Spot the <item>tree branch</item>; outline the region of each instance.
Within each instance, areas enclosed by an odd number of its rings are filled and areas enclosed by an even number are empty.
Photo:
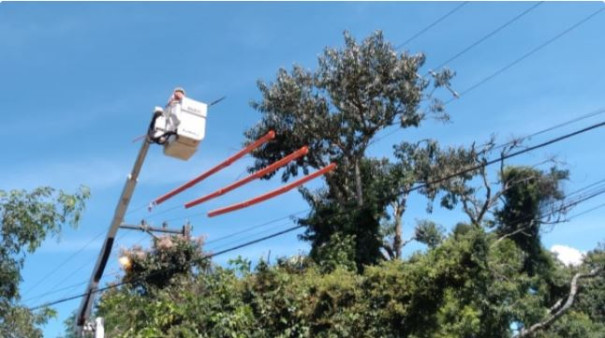
[[[510,237],[518,233],[524,232],[527,228],[528,229],[535,224],[535,221],[534,220],[530,220],[530,222],[525,226],[519,228],[512,232],[505,234],[500,237],[491,245],[492,247],[495,246],[503,240],[508,237]],[[524,233],[526,236],[530,236],[528,234]]]
[[[480,210],[477,214],[477,224],[481,224],[485,215],[487,211],[493,204],[496,199],[492,199],[491,196],[491,189],[490,185],[488,181],[487,174],[484,166],[482,169],[481,174],[484,186],[486,190],[485,203],[484,201],[483,205]]]
[[[566,312],[573,304],[578,291],[578,279],[594,277],[603,271],[602,267],[592,269],[589,273],[576,273],[572,279],[570,285],[570,291],[564,305],[559,308],[557,306],[562,300],[560,300],[553,306],[549,312],[549,317],[543,321],[532,325],[528,330],[522,329],[521,331],[515,338],[529,337],[539,331],[545,329]],[[558,308],[558,310],[552,311]]]

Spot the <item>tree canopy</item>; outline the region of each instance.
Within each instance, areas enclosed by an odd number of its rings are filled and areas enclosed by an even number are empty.
[[[50,309],[44,309],[35,313],[20,304],[19,284],[21,280],[21,271],[27,254],[33,253],[48,236],[55,236],[59,234],[63,225],[68,224],[72,226],[77,226],[84,209],[84,202],[89,196],[89,190],[83,187],[73,195],[48,187],[41,187],[28,192],[24,190],[0,191],[0,337],[41,337],[41,332],[39,328],[54,312]]]
[[[394,197],[385,194],[385,184],[392,183],[385,177],[375,178],[374,173],[388,171],[388,163],[367,157],[367,148],[382,130],[395,125],[402,129],[417,127],[429,117],[448,119],[441,102],[432,95],[434,89],[447,85],[454,74],[446,70],[427,78],[419,74],[426,58],[421,54],[411,55],[406,52],[400,53],[378,31],[359,43],[345,31],[343,48],[326,48],[318,60],[318,67],[314,72],[295,65],[291,71],[280,69],[273,83],[257,82],[263,99],[251,104],[261,115],[261,121],[244,135],[251,141],[274,129],[277,138],[265,147],[253,153],[256,161],[251,170],[259,169],[305,145],[309,146],[309,154],[288,166],[281,177],[286,180],[302,171],[307,174],[309,168],[318,169],[334,161],[338,165],[336,170],[327,176],[327,191],[319,193],[304,192],[304,196],[313,207],[312,215],[300,222],[308,228],[304,238],[312,242],[314,257],[320,252],[319,248],[335,241],[334,235],[350,237],[354,244],[353,257],[358,266],[377,262],[381,255],[380,220],[384,210]]]

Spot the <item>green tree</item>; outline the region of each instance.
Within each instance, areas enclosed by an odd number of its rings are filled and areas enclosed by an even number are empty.
[[[559,275],[566,287],[559,301],[551,301],[551,293],[539,275],[531,276],[524,270],[525,254],[511,238],[498,238],[496,233],[477,226],[459,226],[457,232],[444,237],[425,252],[417,252],[409,258],[381,262],[359,272],[344,265],[324,267],[305,257],[280,258],[272,267],[262,260],[252,272],[249,261],[241,259],[235,260],[233,268],[216,266],[207,269],[173,275],[169,283],[149,283],[144,293],[137,283],[127,283],[103,293],[96,314],[105,317],[107,334],[113,337],[305,337],[366,336],[387,337],[511,337],[515,333],[512,329],[516,323],[525,330],[524,336],[552,337],[600,337],[604,329],[601,322],[602,306],[598,295],[602,293],[603,273],[602,251],[591,252],[582,267],[571,268],[555,263],[552,272]],[[140,258],[155,261],[150,251]],[[571,294],[575,301],[567,302]]]
[[[426,92],[431,84],[435,87],[445,86],[453,75],[449,70],[434,75],[432,80],[418,75],[425,59],[423,54],[398,53],[379,31],[358,44],[347,32],[343,49],[326,48],[319,58],[318,70],[310,71],[295,65],[290,72],[280,68],[274,83],[257,82],[263,99],[251,105],[263,115],[261,121],[244,134],[251,142],[272,129],[277,133],[276,140],[252,154],[256,160],[251,170],[255,170],[279,159],[304,145],[309,147],[309,155],[288,165],[282,177],[284,181],[299,173],[323,167],[334,161],[338,164],[337,170],[326,177],[328,190],[316,194],[306,193],[305,197],[314,209],[311,215],[301,223],[308,227],[304,238],[311,241],[314,250],[331,241],[332,234],[342,233],[355,239],[355,261],[359,266],[377,261],[381,255],[380,219],[388,202],[382,199],[382,205],[370,201],[376,183],[373,178],[376,161],[366,158],[366,150],[379,132],[390,126],[396,125],[401,128],[417,127],[430,116],[447,119],[442,103]],[[325,223],[326,217],[337,214],[338,219]]]
[[[67,224],[76,227],[84,209],[84,202],[89,196],[89,191],[84,187],[74,194],[70,194],[47,187],[41,187],[28,192],[23,190],[0,191],[0,225],[1,229],[0,246],[0,337],[38,337],[42,335],[38,327],[55,313],[48,308],[34,313],[19,304],[20,297],[19,286],[21,279],[21,271],[27,254],[33,253],[48,236],[57,236],[60,232],[63,225]]]
[[[504,204],[497,212],[497,231],[500,236],[506,236],[515,242],[528,255],[524,266],[530,275],[534,275],[541,266],[548,263],[549,259],[544,257],[540,234],[542,224],[547,221],[547,216],[552,216],[553,210],[561,207],[553,206],[553,202],[562,200],[564,195],[560,188],[560,182],[568,177],[568,172],[554,168],[547,173],[528,167],[510,167],[503,170],[501,180],[506,188],[503,194]],[[523,182],[523,184],[514,184],[510,182]]]

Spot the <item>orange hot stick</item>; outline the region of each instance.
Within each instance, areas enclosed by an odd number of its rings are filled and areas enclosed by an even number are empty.
[[[192,201],[186,203],[184,208],[189,208],[200,204],[216,197],[220,196],[245,184],[255,179],[257,179],[269,173],[274,171],[283,166],[307,154],[308,152],[308,147],[304,146],[303,147],[283,158],[260,170],[252,174],[247,177],[229,185],[227,187],[217,190],[214,192]]]
[[[228,166],[248,153],[252,151],[275,137],[275,132],[270,130],[267,134],[262,137],[238,152],[221,163],[212,168],[190,181],[164,195],[158,198],[152,202],[152,205],[158,205],[177,194],[189,188],[198,183],[222,169]]]
[[[265,194],[258,196],[247,201],[211,211],[208,213],[208,217],[212,217],[216,216],[237,210],[262,202],[266,200],[277,196],[284,193],[309,181],[331,171],[336,168],[336,163],[331,163],[331,164],[323,168],[292,183],[277,189]]]

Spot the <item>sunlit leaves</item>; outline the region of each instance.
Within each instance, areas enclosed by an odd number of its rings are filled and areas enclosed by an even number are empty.
[[[40,336],[41,332],[36,327],[45,322],[54,312],[49,309],[44,309],[36,313],[18,305],[20,297],[18,285],[21,280],[21,270],[23,266],[26,254],[34,252],[48,236],[58,236],[64,224],[77,226],[83,213],[86,199],[90,196],[89,188],[83,187],[73,195],[47,187],[41,187],[30,191],[20,190],[4,191],[0,190],[0,319],[0,336],[13,337],[31,337]]]

